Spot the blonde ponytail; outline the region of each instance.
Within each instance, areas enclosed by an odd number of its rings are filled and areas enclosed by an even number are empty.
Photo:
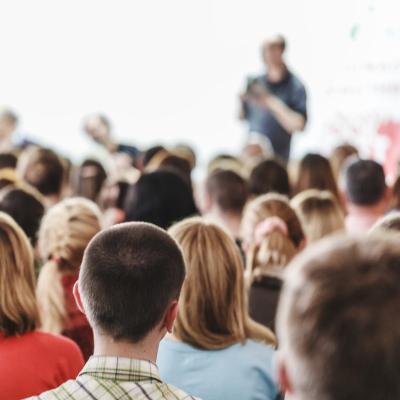
[[[59,270],[58,264],[54,260],[50,260],[43,265],[37,285],[36,291],[41,315],[42,315],[42,323],[41,330],[55,334],[60,334],[63,329],[66,312],[62,285],[61,280],[62,276]]]
[[[57,334],[62,332],[65,326],[65,320],[67,316],[64,291],[62,283],[62,276],[69,274],[74,275],[78,274],[84,251],[90,240],[100,229],[100,212],[95,204],[87,199],[79,198],[71,198],[63,201],[50,209],[43,219],[39,233],[39,247],[40,253],[45,262],[39,275],[36,293],[42,320],[42,330]]]
[[[242,225],[243,238],[246,251],[246,277],[247,283],[251,283],[255,279],[264,275],[281,275],[282,270],[291,260],[299,250],[304,239],[303,231],[297,215],[290,206],[288,199],[284,196],[276,194],[268,194],[259,197],[249,203],[245,209]]]

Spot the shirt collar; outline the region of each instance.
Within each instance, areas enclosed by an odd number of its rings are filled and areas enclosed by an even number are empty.
[[[79,375],[89,375],[96,378],[105,380],[138,382],[143,381],[158,382],[162,382],[159,373],[157,366],[152,362],[145,360],[140,360],[121,357],[91,356]]]

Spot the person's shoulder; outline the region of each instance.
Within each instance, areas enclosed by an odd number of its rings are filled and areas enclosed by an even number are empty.
[[[91,399],[94,397],[90,397],[90,393],[85,392],[79,384],[74,380],[69,380],[60,386],[54,389],[44,392],[37,396],[33,396],[25,399],[26,400],[50,400],[69,399],[73,399],[78,398],[82,400]]]
[[[189,344],[186,343],[176,339],[168,337],[166,337],[160,342],[160,346],[166,347],[167,348],[178,349],[182,351],[192,351],[196,350],[194,347]]]
[[[162,388],[162,397],[159,397],[163,399],[167,399],[184,400],[201,400],[200,398],[192,396],[193,395],[188,394],[182,390],[172,385],[164,383],[164,388]]]
[[[255,75],[252,77],[254,81],[261,82],[265,82],[267,78],[267,74],[264,72],[265,73],[260,73]]]
[[[265,362],[266,360],[270,361],[273,359],[275,352],[275,348],[270,345],[250,339],[248,339],[243,345],[243,346],[250,360]]]
[[[291,71],[289,70],[288,72],[289,76],[289,80],[291,84],[294,88],[302,89],[306,88],[305,87],[303,83],[299,77]]]
[[[75,342],[74,342],[70,339],[64,336],[54,334],[45,332],[38,331],[34,333],[34,334],[37,340],[46,343],[50,345],[55,345],[60,346],[66,348],[76,348],[78,347]]]
[[[64,336],[43,332],[38,331],[38,332],[33,333],[35,340],[39,343],[44,347],[51,349],[56,349],[57,353],[60,354],[68,355],[72,357],[77,356],[81,357],[81,352],[78,346],[75,342],[68,338]]]

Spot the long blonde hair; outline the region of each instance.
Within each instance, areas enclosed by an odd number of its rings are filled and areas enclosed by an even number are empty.
[[[308,243],[314,242],[330,234],[345,230],[345,223],[344,214],[335,196],[329,191],[320,191],[315,189],[311,189],[300,193],[291,200],[291,204],[297,213],[302,224]]]
[[[249,338],[275,345],[275,338],[272,332],[268,329],[251,320],[248,314],[245,294],[242,258],[236,244],[223,229],[212,223],[208,223],[197,217],[185,220],[173,226],[169,232],[177,241],[183,251],[187,272],[179,301],[180,307],[174,329],[174,333],[177,338],[198,348],[207,349],[221,349],[235,343],[242,342]]]
[[[39,315],[35,295],[35,286],[34,263],[33,252],[28,239],[22,230],[11,217],[0,211],[0,332],[6,336],[12,336],[19,335],[33,331],[39,326]]]
[[[272,193],[260,196],[248,203],[244,211],[242,223],[242,234],[245,252],[246,252],[246,277],[251,281],[259,276],[278,273],[287,265],[300,249],[304,239],[303,229],[295,212],[291,207],[287,197],[279,194]],[[286,229],[271,229],[260,237],[256,237],[256,230],[262,222],[272,218],[277,218]]]
[[[58,333],[63,331],[66,314],[64,295],[61,279],[63,274],[78,274],[84,251],[91,238],[101,229],[100,222],[100,213],[96,205],[87,199],[79,198],[70,198],[63,201],[51,208],[43,218],[39,232],[39,251],[45,263],[40,271],[37,288],[37,296],[42,316],[42,329],[47,332]]]

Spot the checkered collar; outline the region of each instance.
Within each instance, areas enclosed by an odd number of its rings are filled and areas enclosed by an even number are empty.
[[[92,356],[87,362],[79,376],[85,375],[89,375],[98,379],[106,380],[119,381],[141,382],[145,381],[152,382],[162,382],[159,374],[158,367],[153,363],[151,361],[126,358],[122,357],[96,356]]]

